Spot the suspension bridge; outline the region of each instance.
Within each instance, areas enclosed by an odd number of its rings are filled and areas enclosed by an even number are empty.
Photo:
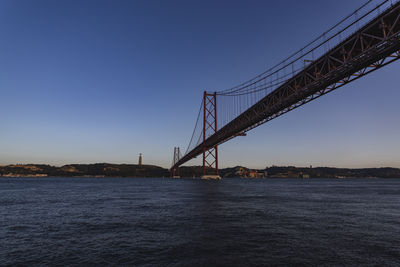
[[[203,177],[218,178],[218,145],[238,136],[245,136],[246,132],[259,126],[315,99],[366,75],[395,61],[400,58],[400,1],[381,1],[377,3],[370,0],[303,47],[280,62],[257,76],[237,86],[224,90],[212,92],[204,91],[195,126],[186,151],[182,154],[179,147],[175,147],[170,176],[179,177],[179,166],[202,154],[203,160]]]

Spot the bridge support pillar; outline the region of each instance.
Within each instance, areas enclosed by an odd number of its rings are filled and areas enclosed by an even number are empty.
[[[174,167],[179,160],[180,158],[180,148],[178,147],[174,147],[174,153],[173,162],[172,166],[173,166],[170,171],[171,173],[171,177],[174,178],[180,178],[179,167],[179,166]]]
[[[216,92],[210,93],[204,91],[203,105],[203,178],[208,179],[214,179],[219,178],[218,167],[218,146],[206,147],[205,142],[206,139],[213,134],[218,131],[217,124],[217,113]]]

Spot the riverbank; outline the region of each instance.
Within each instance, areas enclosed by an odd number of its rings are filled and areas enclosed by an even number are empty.
[[[0,166],[0,177],[35,177],[39,178],[48,177],[151,177],[169,177],[170,173],[168,169],[159,166],[151,165],[121,164],[98,163],[94,164],[72,164],[61,166],[54,166],[43,164],[21,164]],[[224,178],[232,178],[236,177],[253,179],[262,178],[359,178],[400,178],[400,168],[362,168],[356,169],[324,167],[314,167],[274,166],[263,169],[252,169],[239,166],[230,168],[224,168],[219,170],[219,175]],[[201,177],[202,173],[202,166],[185,166],[180,168],[180,177]]]

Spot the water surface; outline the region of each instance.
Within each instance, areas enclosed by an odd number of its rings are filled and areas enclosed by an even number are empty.
[[[331,265],[400,266],[400,179],[264,179],[260,180],[226,179],[219,181],[204,181],[189,179],[135,178],[0,178],[0,265],[124,265],[147,266],[192,266]]]

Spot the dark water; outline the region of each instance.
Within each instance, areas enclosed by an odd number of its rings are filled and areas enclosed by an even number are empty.
[[[400,180],[388,179],[335,180],[331,179],[276,179],[256,180],[227,179],[219,181],[125,178],[44,178],[0,178],[0,265],[123,265],[146,266],[195,266],[326,265],[400,266]]]

